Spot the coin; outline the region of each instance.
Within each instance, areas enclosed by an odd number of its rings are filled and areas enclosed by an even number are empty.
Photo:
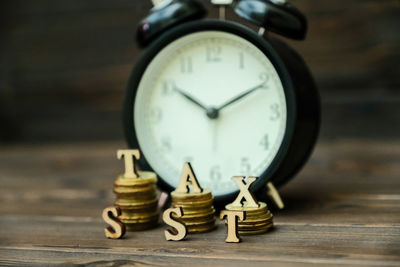
[[[144,223],[124,223],[126,227],[126,231],[140,231],[155,228],[158,224],[158,220],[153,221]]]
[[[238,221],[238,233],[243,235],[260,234],[267,232],[273,225],[273,217],[272,213],[268,209],[267,204],[263,202],[258,202],[259,206],[257,207],[248,207],[245,201],[242,206],[235,206],[231,204],[226,205],[226,210],[245,211],[246,213],[246,217],[244,221]]]
[[[215,228],[215,210],[213,206],[213,197],[211,191],[205,188],[202,193],[182,193],[174,191],[171,194],[172,201],[171,206],[174,207],[181,207],[183,211],[183,216],[179,218],[187,227],[189,233],[197,233],[206,232],[211,230]],[[178,217],[172,215],[176,218]]]
[[[206,200],[212,198],[212,194],[210,190],[206,189],[199,193],[192,193],[194,192],[186,193],[177,192],[175,191],[171,192],[171,195],[172,199],[176,200],[191,201],[195,201]]]
[[[149,229],[157,226],[159,219],[159,211],[157,205],[158,201],[156,187],[157,179],[155,173],[151,172],[138,172],[138,178],[127,178],[122,175],[118,176],[114,183],[114,192],[116,196],[115,205],[121,208],[121,216],[118,217],[126,226],[127,231],[133,231]]]

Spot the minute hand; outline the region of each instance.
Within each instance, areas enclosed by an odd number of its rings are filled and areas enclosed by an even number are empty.
[[[262,83],[244,92],[228,101],[217,108],[218,112],[219,111],[228,106],[236,102],[246,96],[250,94],[260,88],[264,87],[264,83]]]

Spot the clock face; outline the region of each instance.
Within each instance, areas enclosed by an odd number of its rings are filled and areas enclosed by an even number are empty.
[[[134,104],[134,127],[140,148],[151,168],[167,183],[174,188],[178,185],[181,172],[184,162],[190,162],[202,187],[211,189],[214,196],[220,196],[237,191],[237,185],[231,180],[232,176],[261,176],[274,160],[282,144],[287,126],[287,108],[283,86],[279,76],[272,63],[263,52],[250,42],[241,37],[228,32],[207,30],[184,35],[163,48],[149,63],[139,83]]]

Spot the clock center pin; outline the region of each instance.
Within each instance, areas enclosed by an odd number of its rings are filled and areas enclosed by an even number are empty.
[[[209,107],[211,108],[207,108],[206,113],[208,117],[208,118],[213,119],[217,119],[219,116],[219,111],[218,109],[214,107]]]

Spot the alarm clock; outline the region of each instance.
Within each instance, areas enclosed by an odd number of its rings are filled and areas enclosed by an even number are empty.
[[[138,163],[141,169],[155,171],[159,178],[158,186],[162,191],[171,192],[178,184],[182,167],[185,162],[190,162],[202,187],[212,190],[216,206],[222,206],[233,200],[238,190],[231,176],[259,176],[249,189],[255,193],[263,191],[269,182],[279,187],[293,177],[307,160],[317,139],[320,122],[320,110],[318,93],[311,74],[301,57],[280,39],[270,36],[268,31],[293,39],[304,39],[307,27],[306,19],[296,8],[284,1],[260,0],[237,0],[230,5],[238,16],[261,28],[258,32],[237,22],[220,19],[204,18],[207,10],[200,4],[192,0],[165,0],[155,6],[147,17],[140,22],[136,34],[137,41],[144,50],[131,74],[126,91],[123,116],[126,139],[130,147],[141,149],[142,156]]]

